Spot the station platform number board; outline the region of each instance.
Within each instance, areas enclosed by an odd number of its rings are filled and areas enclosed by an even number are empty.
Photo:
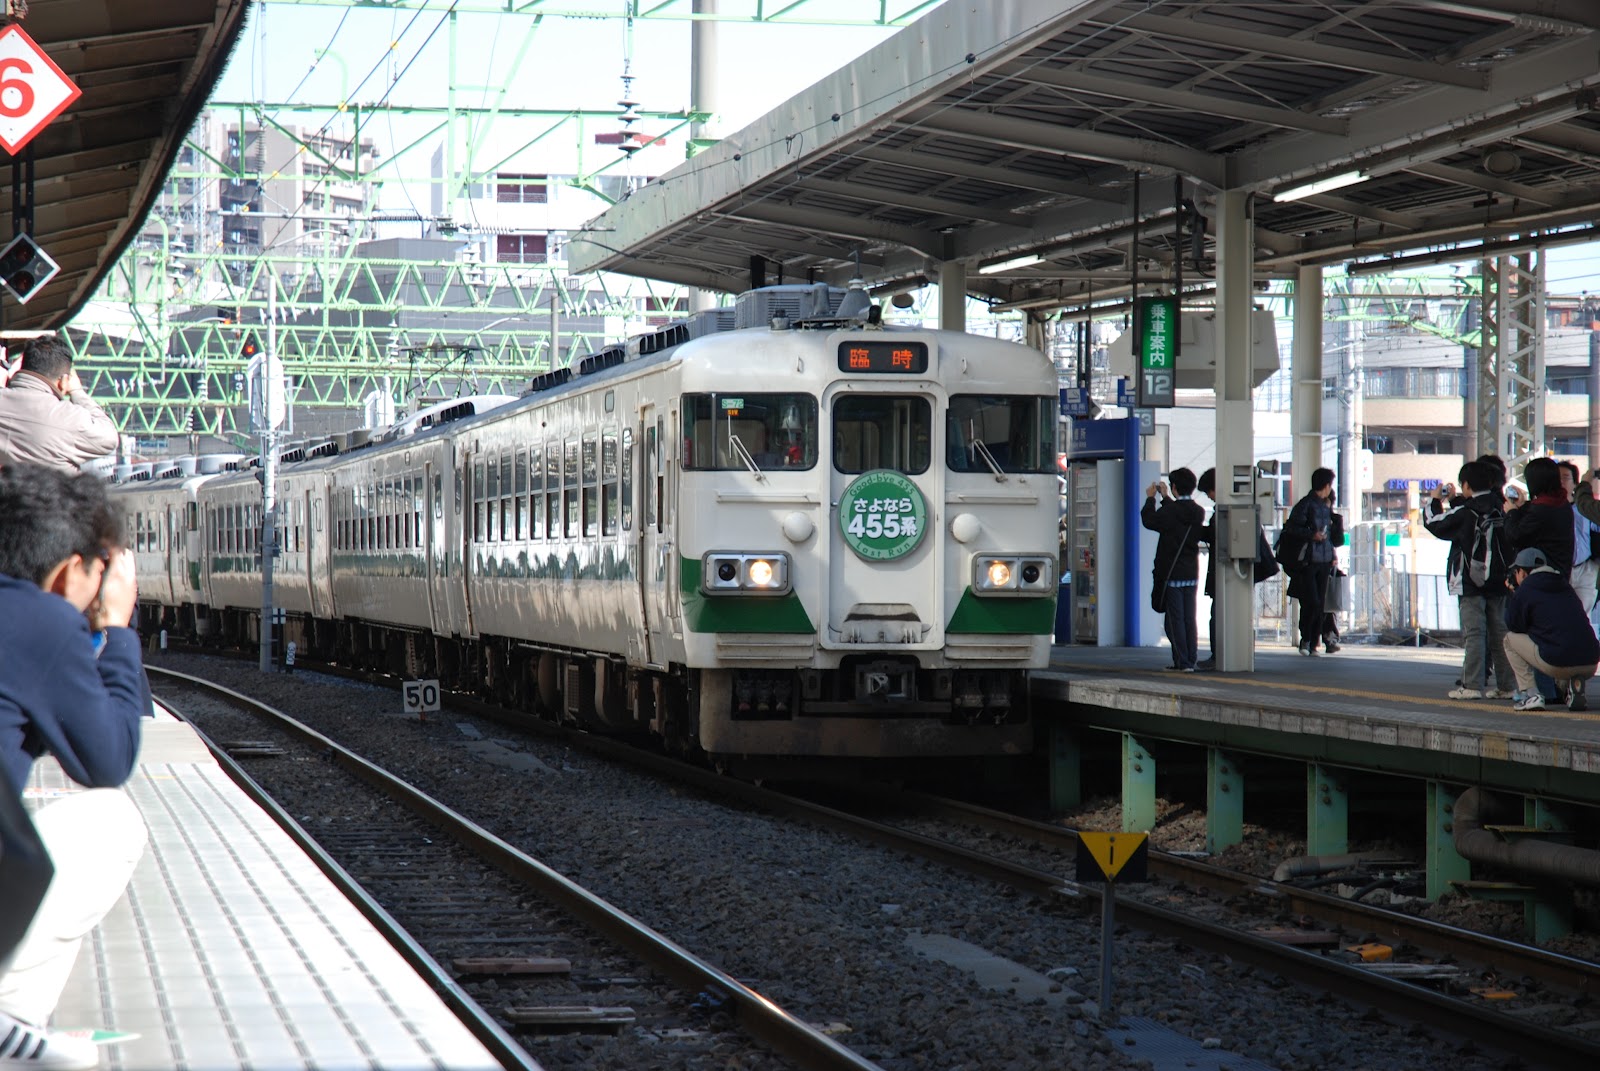
[[[80,96],[82,91],[20,26],[14,23],[0,30],[0,144],[14,156]]]

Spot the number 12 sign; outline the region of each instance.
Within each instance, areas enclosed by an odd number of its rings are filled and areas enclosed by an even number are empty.
[[[82,91],[45,53],[36,42],[15,23],[0,30],[0,142],[13,156],[81,95]]]

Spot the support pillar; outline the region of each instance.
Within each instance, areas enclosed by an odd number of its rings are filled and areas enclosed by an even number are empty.
[[[1122,739],[1122,832],[1147,832],[1154,827],[1156,820],[1155,762],[1148,749],[1130,734],[1124,733]]]
[[[1453,808],[1459,793],[1453,786],[1431,780],[1426,783],[1426,812],[1427,826],[1425,846],[1425,866],[1426,870],[1425,895],[1432,902],[1450,890],[1452,882],[1470,881],[1472,865],[1455,850],[1454,841]]]
[[[1575,920],[1575,904],[1571,884],[1555,879],[1536,880],[1537,895],[1531,897],[1525,908],[1524,928],[1526,938],[1537,944],[1567,936],[1573,931]],[[1524,801],[1524,822],[1536,835],[1569,844],[1570,826],[1564,813],[1552,807],[1547,800],[1528,796]]]
[[[939,326],[943,330],[965,331],[965,308],[967,284],[967,265],[962,261],[942,261],[939,267],[940,315]]]
[[[1348,794],[1345,770],[1310,762],[1307,766],[1307,815],[1306,854],[1311,856],[1348,853]]]
[[[1216,425],[1216,492],[1219,517],[1232,510],[1254,510],[1253,375],[1253,222],[1250,216],[1248,194],[1237,190],[1220,192],[1217,199],[1217,261],[1215,421]],[[1242,570],[1219,553],[1214,556],[1218,657],[1219,671],[1254,671],[1253,575],[1247,564]],[[1254,560],[1255,546],[1233,550]]]
[[[1292,473],[1291,498],[1296,500],[1309,490],[1311,473],[1322,465],[1323,324],[1324,313],[1323,272],[1320,267],[1301,267],[1296,274],[1292,363],[1293,389],[1291,399]]]
[[[1207,759],[1207,832],[1206,849],[1208,854],[1215,855],[1243,840],[1244,783],[1235,755],[1215,747],[1209,747]]]
[[[1082,802],[1081,743],[1078,732],[1059,718],[1054,718],[1048,724],[1049,752],[1049,806],[1054,814],[1076,809]]]

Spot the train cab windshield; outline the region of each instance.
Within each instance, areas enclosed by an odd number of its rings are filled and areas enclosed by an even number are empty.
[[[852,474],[878,469],[888,469],[912,476],[927,471],[931,460],[932,408],[925,397],[882,394],[861,394],[838,396],[833,406],[834,466],[839,473]]]
[[[796,393],[685,394],[682,403],[686,434],[684,468],[696,470],[741,470],[747,468],[745,457],[763,472],[778,469],[803,470],[815,467],[818,453],[818,405],[815,396]]]
[[[958,395],[950,397],[946,433],[948,469],[955,472],[974,472],[1039,473],[1056,471],[1055,399],[1034,396]]]

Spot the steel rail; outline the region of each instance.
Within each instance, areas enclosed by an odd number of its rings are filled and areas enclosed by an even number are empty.
[[[1197,860],[1153,850],[1148,855],[1148,872],[1165,880],[1224,893],[1253,895],[1275,900],[1297,913],[1414,946],[1431,955],[1455,957],[1496,969],[1497,973],[1531,977],[1577,994],[1600,993],[1600,963],[1548,951],[1538,947],[1279,882],[1246,875]],[[909,802],[925,815],[971,821],[986,828],[1073,853],[1078,842],[1075,830],[1018,816],[982,806],[916,792],[898,792],[887,798],[898,804]]]
[[[802,1067],[822,1071],[883,1071],[878,1065],[833,1040],[749,987],[438,801],[292,717],[229,688],[182,673],[149,666],[151,671],[206,691],[269,722],[276,727],[330,754],[340,765],[456,838],[458,842],[632,953],[665,976],[699,991],[710,990],[725,996],[734,1018],[752,1035]],[[428,957],[452,991],[457,987]],[[255,784],[240,770],[241,785]],[[254,796],[260,791],[257,786],[245,789]],[[309,839],[302,845],[313,850]]]

